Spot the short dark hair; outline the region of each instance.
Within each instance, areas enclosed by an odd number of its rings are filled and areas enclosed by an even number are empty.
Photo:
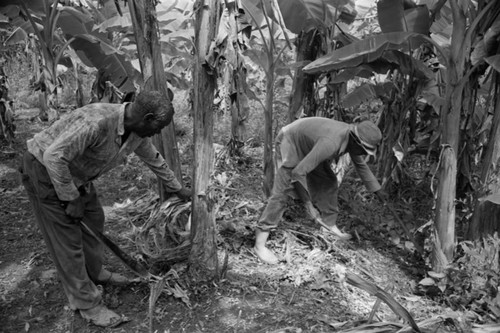
[[[141,91],[135,98],[134,103],[134,107],[144,115],[151,113],[154,115],[154,119],[158,121],[166,121],[172,118],[174,111],[171,101],[164,96],[161,92],[157,91]]]

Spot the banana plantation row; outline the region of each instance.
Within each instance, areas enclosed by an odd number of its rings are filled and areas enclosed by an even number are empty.
[[[351,123],[369,119],[374,121],[383,135],[376,158],[376,176],[385,190],[391,194],[406,174],[405,161],[413,153],[437,160],[434,176],[435,194],[433,270],[441,273],[453,259],[458,231],[471,240],[499,231],[499,197],[498,175],[500,106],[498,102],[500,61],[500,2],[495,0],[465,1],[447,0],[380,0],[375,4],[369,0],[270,0],[222,1],[218,0],[174,1],[132,0],[124,1],[60,0],[4,0],[0,8],[1,57],[7,59],[24,44],[29,51],[34,77],[33,84],[39,92],[42,103],[40,118],[52,121],[58,118],[60,81],[58,68],[62,65],[73,70],[78,107],[86,104],[80,73],[92,67],[96,73],[91,100],[118,103],[132,100],[138,91],[157,90],[171,100],[173,91],[191,89],[194,126],[193,198],[190,266],[193,274],[206,277],[215,274],[218,268],[215,244],[213,204],[208,196],[213,154],[213,109],[217,108],[231,116],[231,136],[227,144],[232,154],[239,154],[247,139],[245,125],[250,115],[250,102],[255,101],[261,106],[264,120],[263,192],[270,196],[274,179],[273,142],[277,133],[274,124],[275,88],[284,76],[292,79],[292,92],[287,103],[289,123],[301,117],[321,116]],[[173,121],[153,140],[178,179],[182,178]],[[7,138],[13,136],[10,106],[6,92],[1,90],[1,134]],[[458,227],[455,205],[457,200],[463,201],[473,213]],[[259,94],[251,83],[254,76],[264,76],[265,85]]]

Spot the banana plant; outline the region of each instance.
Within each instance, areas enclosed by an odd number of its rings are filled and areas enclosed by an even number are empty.
[[[365,83],[360,85],[339,99],[343,108],[354,108],[350,117],[374,117],[374,115],[364,115],[355,109],[360,103],[377,99],[381,101],[382,105],[376,115],[379,127],[384,134],[377,158],[377,171],[383,187],[399,181],[404,172],[402,161],[412,146],[422,139],[423,134],[419,134],[417,121],[419,112],[429,112],[427,107],[419,111],[418,106],[423,104],[422,97],[426,88],[432,86],[436,76],[432,68],[432,57],[424,50],[432,50],[442,58],[446,56],[445,51],[435,41],[428,37],[430,12],[426,6],[416,6],[409,2],[404,3],[398,0],[382,0],[377,3],[377,12],[379,24],[382,33],[373,34],[359,40],[354,40],[305,66],[303,70],[306,74],[322,76],[324,85],[336,84],[362,78]],[[428,99],[438,106],[439,95]]]
[[[229,148],[228,151],[231,156],[236,156],[241,154],[241,150],[246,140],[246,127],[245,125],[249,115],[248,95],[248,87],[246,77],[247,68],[244,59],[245,38],[249,35],[250,30],[250,26],[241,19],[240,9],[237,1],[226,1],[222,4],[223,8],[217,31],[217,37],[214,42],[207,57],[207,63],[212,73],[217,77],[217,81],[216,97],[214,103],[222,113],[231,115],[231,137],[228,144]]]
[[[35,84],[41,91],[44,104],[41,108],[40,118],[51,121],[58,118],[57,106],[58,108],[57,88],[58,84],[57,79],[57,65],[63,54],[65,48],[59,48],[60,45],[67,45],[58,32],[56,23],[61,11],[57,8],[58,1],[43,0],[30,8],[29,6],[32,2],[17,1],[18,10],[16,16],[17,20],[21,14],[28,18],[28,22],[21,23],[21,27],[36,36],[36,46],[33,51],[38,53],[38,57],[41,64],[36,83]],[[9,7],[10,14],[16,13],[14,8]],[[13,31],[17,34],[19,32]]]
[[[415,32],[391,32],[371,36],[340,48],[306,66],[303,72],[310,73],[330,73],[329,83],[345,82],[357,77],[370,78],[377,74],[389,74],[384,81],[378,84],[372,83],[363,84],[343,97],[341,101],[345,108],[354,107],[363,102],[377,98],[383,101],[384,105],[381,117],[386,122],[379,124],[385,134],[379,157],[379,175],[383,180],[383,185],[389,181],[392,173],[398,162],[393,153],[394,147],[403,145],[405,155],[409,148],[409,143],[416,140],[414,132],[401,131],[406,122],[416,117],[408,117],[408,113],[416,112],[416,108],[419,96],[435,77],[434,73],[426,63],[406,53],[399,51],[407,49],[412,41],[414,45],[426,42],[438,47],[436,43],[426,36]],[[409,124],[413,129],[417,124]],[[439,101],[438,96],[432,101]],[[388,165],[387,161],[394,161]],[[398,123],[393,123],[396,119]]]
[[[338,24],[350,25],[356,16],[355,0],[293,0],[291,1],[278,1],[285,25],[289,30],[297,35],[296,42],[296,70],[293,80],[288,116],[288,121],[291,122],[299,117],[301,113],[308,116],[328,116],[327,105],[338,104],[330,98],[342,94],[344,86],[342,83],[328,85],[324,100],[320,97],[314,86],[318,79],[317,75],[305,74],[302,69],[308,62],[313,61],[338,47],[335,36],[339,33]]]
[[[107,34],[102,32],[93,30],[95,20],[105,20],[104,16],[92,6],[92,2],[87,2],[88,7],[80,6],[62,5],[57,1],[46,0],[37,1],[5,0],[0,7],[0,12],[10,19],[9,25],[17,27],[8,41],[14,43],[24,36],[31,34],[35,36],[35,41],[38,45],[33,51],[40,50],[41,70],[37,81],[47,97],[49,110],[55,110],[57,106],[57,65],[70,54],[76,54],[84,65],[98,69],[103,82],[108,81],[125,94],[135,91],[135,86],[140,80],[139,72],[134,68],[123,52],[114,47],[111,40],[107,38]],[[52,118],[57,117],[54,111]],[[69,52],[70,47],[75,52]]]
[[[366,69],[366,65],[385,58],[390,50],[404,50],[407,55],[413,55],[415,46],[426,45],[435,53],[441,68],[446,68],[446,72],[438,70],[436,74],[444,74],[442,80],[444,89],[437,89],[438,95],[430,94],[424,99],[434,106],[437,114],[441,115],[441,153],[436,215],[437,234],[440,239],[437,257],[451,259],[453,254],[455,229],[455,210],[448,207],[454,207],[458,166],[457,155],[466,142],[460,140],[461,134],[461,128],[470,129],[469,120],[474,114],[474,94],[469,92],[474,91],[478,79],[489,67],[494,68],[498,65],[496,55],[498,48],[494,42],[499,36],[497,25],[500,9],[500,3],[493,1],[482,1],[477,4],[470,1],[462,1],[459,5],[456,1],[445,2],[421,1],[424,5],[428,2],[427,13],[425,7],[417,6],[406,1],[407,7],[401,8],[401,2],[393,0],[378,1],[379,22],[383,33],[366,39],[372,44],[357,42],[333,52],[329,55],[310,64],[304,70],[328,72],[333,69],[338,69],[345,65],[344,77],[350,73],[354,75],[368,75],[373,68]],[[399,117],[393,124],[403,124],[402,120],[409,119],[400,111],[409,112],[411,104],[424,88],[419,86],[422,80],[416,80],[417,68],[413,65],[413,80],[407,80],[406,88],[413,87],[407,95],[409,103],[400,97],[401,102],[386,115],[385,125],[388,117]],[[443,261],[433,260],[434,270],[442,270],[446,265]],[[418,24],[425,19],[429,26],[429,31],[422,35],[424,25]],[[402,135],[395,136],[386,130],[386,134],[401,141]],[[401,65],[397,74],[407,78]],[[423,17],[412,24],[408,22],[419,16]],[[387,152],[394,146],[385,142]],[[418,32],[408,32],[409,26]],[[491,140],[493,147],[496,140]],[[407,32],[396,31],[403,29]],[[399,89],[395,91],[406,91]]]
[[[265,123],[264,128],[264,146],[263,167],[264,171],[263,190],[266,197],[270,196],[274,180],[273,149],[273,113],[274,87],[277,70],[286,66],[279,66],[282,62],[282,56],[286,49],[291,49],[291,44],[288,35],[289,33],[285,26],[277,0],[251,0],[243,3],[243,8],[250,19],[258,34],[252,38],[252,46],[244,53],[263,69],[266,77],[266,90],[265,103],[263,103]]]

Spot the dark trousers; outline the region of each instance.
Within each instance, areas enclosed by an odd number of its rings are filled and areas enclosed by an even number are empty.
[[[324,223],[330,226],[336,225],[339,211],[338,204],[338,191],[339,185],[335,174],[332,170],[328,162],[323,162],[315,169],[308,174],[305,178],[300,180],[304,188],[308,189],[313,204],[319,211]],[[290,198],[299,199],[293,185],[291,173],[293,169],[282,166],[282,153],[281,149],[289,149],[285,144],[283,147],[277,139],[276,147],[275,162],[276,172],[271,196],[268,200],[267,204],[259,219],[258,228],[262,230],[272,230],[276,228],[281,220],[283,214],[286,207],[287,202]]]
[[[94,283],[100,273],[102,266],[103,247],[96,239],[81,228],[78,222],[74,220],[65,213],[66,203],[58,199],[57,195],[45,168],[31,153],[25,152],[23,160],[23,165],[21,169],[22,181],[34,210],[34,214],[57,270],[60,279],[72,309],[86,309],[96,306],[101,300],[101,293]],[[96,194],[94,186],[90,183],[86,191],[80,190],[85,203],[85,210],[83,220],[89,227],[95,230],[103,231],[104,221],[104,212]]]

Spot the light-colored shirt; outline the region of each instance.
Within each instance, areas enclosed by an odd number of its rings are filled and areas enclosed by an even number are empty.
[[[120,104],[94,103],[75,110],[67,114],[43,131],[37,134],[27,142],[28,151],[32,154],[45,166],[60,200],[69,201],[76,199],[79,195],[78,187],[82,186],[115,167],[126,162],[126,157],[133,152],[162,180],[168,191],[175,192],[181,189],[181,185],[161,155],[154,146],[150,138],[140,138],[133,131],[123,143],[122,138],[125,132],[124,127],[124,114],[126,104]]]
[[[322,117],[309,117],[302,118],[282,128],[276,139],[280,144],[282,160],[282,166],[292,169],[292,181],[300,181],[307,189],[306,175],[324,162],[331,164],[331,162],[338,162],[339,157],[346,153],[350,134],[354,129],[354,125]],[[358,174],[369,191],[374,192],[380,190],[381,186],[366,163],[363,156],[355,155],[351,155],[351,159],[355,167]]]

